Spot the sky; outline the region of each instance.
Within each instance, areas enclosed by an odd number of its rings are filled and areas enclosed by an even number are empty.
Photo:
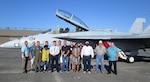
[[[150,23],[150,0],[0,0],[0,29],[2,29],[8,27],[11,29],[17,28],[17,29],[21,28],[22,29],[36,29],[45,30],[50,29],[54,30],[58,27],[60,27],[64,28],[69,27],[71,31],[72,30],[76,29],[75,28],[74,26],[56,17],[56,11],[57,9],[61,9],[69,12],[75,15],[79,18],[92,30],[103,28],[107,28],[112,29],[116,31],[123,32],[127,32],[129,31],[132,24],[136,18],[146,18],[147,22],[146,21],[145,27],[147,27]]]

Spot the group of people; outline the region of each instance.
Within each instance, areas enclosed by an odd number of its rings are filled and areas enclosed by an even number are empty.
[[[26,41],[24,42],[24,46],[21,47],[22,57],[23,73],[27,73],[28,72],[27,69],[28,60],[30,59],[31,65],[30,63],[31,70],[37,72],[41,72],[39,71],[45,72],[51,70],[49,71],[53,72],[55,67],[56,69],[56,71],[61,73],[65,72],[69,73],[70,70],[73,70],[73,72],[78,72],[83,68],[83,73],[91,73],[91,59],[95,57],[93,56],[96,56],[96,64],[95,73],[98,73],[101,69],[101,73],[105,73],[104,60],[104,55],[107,54],[109,62],[108,73],[109,75],[112,71],[112,63],[114,66],[114,71],[113,71],[117,76],[117,64],[116,64],[118,56],[119,49],[115,46],[113,42],[109,43],[110,47],[106,48],[101,40],[98,43],[98,44],[94,50],[88,41],[85,42],[85,46],[81,43],[76,43],[70,42],[70,45],[67,45],[67,42],[64,40],[62,45],[60,40],[58,41],[58,45],[56,41],[53,41],[53,45],[51,47],[48,42],[49,41],[45,41],[45,43],[44,47],[41,47],[39,41],[35,42],[33,42],[31,47],[28,47],[28,42]],[[99,67],[99,63],[101,63],[101,68],[100,70]],[[83,63],[83,66],[82,65]]]

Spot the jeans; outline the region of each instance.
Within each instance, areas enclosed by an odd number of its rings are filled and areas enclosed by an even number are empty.
[[[64,70],[69,71],[69,57],[68,56],[66,57],[62,56],[62,61],[63,59],[62,66],[62,72],[66,71]],[[66,68],[65,70],[65,66],[66,64]]]
[[[88,68],[88,71],[91,71],[91,56],[83,56],[83,61],[84,67],[84,71],[87,71]]]
[[[50,62],[45,61],[43,62],[42,63],[42,71],[45,70],[49,69],[48,68],[48,63]],[[46,69],[44,69],[44,67],[46,64]]]
[[[111,73],[112,69],[112,63],[114,66],[114,73],[117,74],[117,61],[109,61],[109,68],[108,73]]]
[[[54,65],[54,60],[56,64],[56,66],[55,64],[57,72],[59,72],[59,66],[58,62],[59,58],[59,55],[53,56],[51,54],[51,62],[52,60],[51,66],[51,70],[53,73]]]
[[[101,72],[104,72],[105,68],[104,67],[104,55],[96,55],[96,72],[98,72],[99,68],[99,61],[101,64]]]

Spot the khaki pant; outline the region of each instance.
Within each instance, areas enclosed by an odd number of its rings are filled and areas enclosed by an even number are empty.
[[[35,58],[35,71],[38,71],[36,72],[41,71],[41,63],[40,58]]]
[[[70,54],[69,63],[69,68],[72,69],[73,63],[73,58],[72,54]]]
[[[23,71],[27,73],[27,71],[28,59],[30,57],[24,57],[27,59],[22,58],[22,65]]]

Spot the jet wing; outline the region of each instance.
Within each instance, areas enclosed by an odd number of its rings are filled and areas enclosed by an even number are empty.
[[[68,39],[75,40],[79,40],[81,39],[90,40],[88,39],[93,40],[112,40],[123,39],[121,40],[130,39],[145,39],[150,38],[150,34],[134,34],[128,33],[114,32],[105,32],[93,31],[89,31],[87,32],[81,32],[67,33],[61,34],[58,36],[56,36],[56,38],[70,40]]]
[[[63,39],[65,40],[77,42],[81,42],[83,43],[88,40],[89,42],[90,40],[90,42],[93,47],[97,44],[99,40],[108,41],[113,41],[117,46],[118,47],[123,50],[131,50],[137,48],[137,49],[144,48],[149,48],[150,46],[150,34],[132,34],[128,33],[112,32],[101,32],[89,31],[87,32],[83,32],[67,33],[61,34],[57,36],[54,37],[56,38]]]

